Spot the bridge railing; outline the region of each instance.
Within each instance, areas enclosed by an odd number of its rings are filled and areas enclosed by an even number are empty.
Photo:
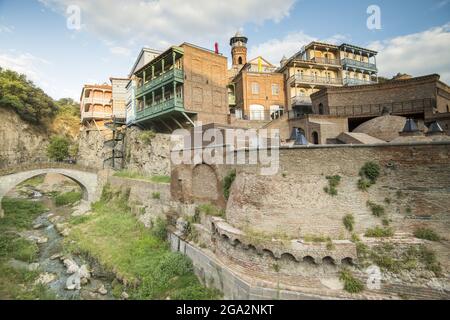
[[[26,162],[10,165],[4,167],[0,167],[0,176],[8,175],[19,172],[34,170],[41,169],[46,169],[57,168],[77,170],[88,172],[97,173],[100,169],[80,165],[78,164],[67,161],[64,162],[50,161],[46,159],[43,161],[36,161],[36,160],[32,162]]]

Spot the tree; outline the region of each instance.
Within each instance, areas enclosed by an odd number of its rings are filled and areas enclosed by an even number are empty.
[[[66,137],[60,136],[53,136],[50,140],[50,144],[48,145],[47,152],[48,157],[53,160],[58,161],[62,161],[70,156],[69,151],[70,141]]]
[[[47,95],[43,90],[39,88],[31,81],[27,80],[26,75],[21,75],[13,71],[0,69],[0,107],[11,108],[23,119],[29,122],[36,123],[40,123],[45,118],[53,117],[57,110],[57,106],[54,102],[52,98]]]

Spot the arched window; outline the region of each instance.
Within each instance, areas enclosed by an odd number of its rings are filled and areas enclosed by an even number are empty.
[[[319,136],[317,132],[315,130],[312,134],[313,142],[316,146],[317,145],[319,144]]]
[[[238,64],[242,64],[243,62],[242,57],[239,57],[238,60]]]

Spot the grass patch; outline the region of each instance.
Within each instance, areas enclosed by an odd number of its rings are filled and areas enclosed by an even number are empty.
[[[161,197],[161,196],[160,192],[153,192],[152,195],[152,199],[160,199]]]
[[[441,240],[441,237],[433,230],[428,228],[422,227],[415,230],[414,235],[417,238],[436,242]]]
[[[71,205],[81,200],[82,198],[82,193],[80,192],[75,191],[71,191],[58,195],[54,198],[56,206],[60,206]]]
[[[350,271],[346,270],[342,270],[340,274],[340,279],[344,284],[344,290],[348,292],[353,294],[361,292],[364,290],[364,284],[353,276]]]
[[[341,176],[337,175],[333,175],[335,176],[327,176],[326,178],[328,181],[328,186],[324,188],[324,191],[328,194],[332,196],[336,196],[338,193],[337,188],[340,183],[341,179]]]
[[[146,130],[139,133],[138,138],[140,141],[146,144],[150,144],[152,140],[156,137],[156,133],[154,131],[150,130]]]
[[[305,242],[318,243],[326,243],[331,241],[331,238],[329,237],[314,235],[307,235],[303,237],[303,239]]]
[[[0,299],[24,300],[49,299],[56,298],[43,285],[33,285],[39,273],[36,271],[21,270],[12,268],[8,264],[9,259],[17,259],[29,263],[35,261],[38,254],[38,248],[36,244],[23,238],[19,234],[20,231],[32,228],[33,222],[37,216],[47,211],[40,202],[36,202],[25,199],[16,199],[4,197],[2,203],[5,214],[4,218],[0,220]]]
[[[368,229],[365,234],[366,237],[374,238],[378,238],[391,237],[394,235],[394,232],[392,228],[382,228],[378,226],[372,229]]]
[[[170,176],[158,175],[151,176],[137,171],[126,170],[122,170],[114,173],[114,176],[128,179],[141,180],[142,180],[155,183],[170,183],[171,179]]]
[[[167,241],[161,241],[163,231],[166,232],[165,222],[161,220],[156,220],[153,227],[149,232],[129,211],[123,210],[121,196],[117,191],[109,189],[104,193],[107,195],[114,194],[109,201],[100,201],[92,205],[93,213],[90,219],[86,222],[73,227],[69,236],[64,242],[69,251],[85,253],[94,258],[107,270],[115,273],[117,277],[121,279],[132,299],[165,299],[169,297],[173,299],[213,299],[218,298],[217,292],[201,286],[193,271],[193,266],[189,259],[181,254],[170,252]]]
[[[228,175],[224,177],[223,182],[223,191],[225,199],[227,199],[228,201],[230,194],[230,189],[236,177],[236,170],[232,170],[232,171],[228,173]]]
[[[40,185],[44,182],[45,176],[46,175],[40,175],[33,177],[19,184],[19,186],[23,186],[36,187]]]
[[[343,219],[343,223],[346,229],[350,232],[352,232],[354,229],[354,225],[355,221],[354,220],[354,216],[351,214],[347,214]]]
[[[208,216],[213,216],[220,217],[224,219],[225,219],[225,211],[222,209],[220,209],[213,205],[213,204],[212,204],[209,203],[200,205],[197,207],[197,211],[198,213],[202,213]]]
[[[3,300],[53,300],[57,297],[43,285],[35,285],[34,283],[40,273],[36,271],[30,271],[23,269],[15,269],[0,262],[0,298]]]
[[[400,253],[394,253],[395,247],[389,244],[385,244],[385,245],[377,247],[369,252],[368,251],[368,256],[372,262],[379,266],[383,270],[395,273],[399,273],[403,271],[410,271],[416,269],[421,265],[427,270],[432,271],[437,276],[439,276],[442,270],[440,263],[438,262],[434,252],[424,246],[409,247],[407,250]]]
[[[385,214],[385,208],[382,206],[372,202],[368,200],[366,204],[368,208],[369,207],[373,215],[377,217],[383,217]]]

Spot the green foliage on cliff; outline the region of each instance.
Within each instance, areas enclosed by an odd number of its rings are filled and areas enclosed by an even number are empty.
[[[329,186],[325,187],[324,190],[326,193],[332,196],[336,196],[338,193],[337,188],[340,183],[341,179],[341,176],[337,175],[333,175],[335,176],[327,176],[326,178],[328,181]]]
[[[354,228],[354,222],[355,224],[354,216],[351,214],[347,214],[343,219],[343,223],[345,227],[348,231],[352,232]]]
[[[57,161],[62,161],[69,157],[69,151],[70,143],[69,139],[63,136],[55,136],[51,137],[50,142],[47,148],[47,154],[50,159]]]
[[[380,176],[381,170],[380,166],[377,163],[373,162],[366,162],[359,172],[361,179],[359,179],[358,184],[358,188],[363,191],[367,191],[371,186],[375,184],[379,176]]]
[[[441,237],[433,230],[428,228],[423,227],[417,228],[414,233],[414,236],[417,238],[432,241],[440,241],[441,239]]]
[[[236,172],[237,171],[233,170],[229,172],[227,176],[224,177],[223,182],[223,191],[225,199],[229,200],[228,199],[230,195],[230,189],[236,177]]]
[[[34,123],[39,123],[46,118],[53,117],[57,110],[57,106],[53,99],[47,95],[44,91],[36,86],[32,81],[28,80],[25,75],[21,75],[11,70],[4,70],[0,68],[0,107],[9,108],[13,109],[22,119]]]
[[[350,293],[358,293],[364,290],[364,285],[360,280],[355,278],[350,271],[346,270],[342,270],[340,274],[340,279],[344,284],[344,290]]]

